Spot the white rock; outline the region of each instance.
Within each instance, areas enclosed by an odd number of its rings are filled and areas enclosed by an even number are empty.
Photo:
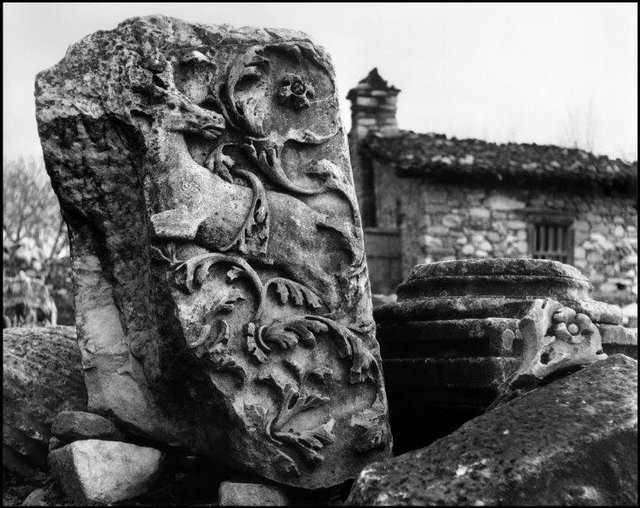
[[[601,249],[606,250],[616,250],[614,243],[607,239],[603,234],[595,232],[590,235],[590,239],[594,242],[599,245]]]
[[[107,504],[131,498],[147,492],[152,482],[160,472],[163,456],[161,452],[155,449],[121,442],[90,439],[77,441],[52,451],[48,456],[52,471],[59,479],[67,494],[73,501],[84,504]]]
[[[485,239],[484,235],[477,233],[475,234],[473,234],[471,238],[471,241],[474,245],[479,246]]]
[[[25,499],[22,503],[22,506],[50,506],[46,499],[46,490],[42,488],[38,488],[31,492]]]
[[[453,228],[458,227],[460,226],[462,221],[461,218],[455,215],[451,214],[447,215],[442,218],[442,224],[447,227]]]
[[[461,250],[462,254],[466,256],[473,254],[475,250],[474,246],[470,244],[467,244],[463,246]]]
[[[489,241],[485,240],[484,240],[480,242],[478,246],[481,250],[489,252],[493,251],[493,247]]]
[[[459,164],[464,165],[472,165],[474,162],[474,156],[470,154],[467,154],[465,157],[461,158],[458,159]]]
[[[486,203],[490,209],[495,210],[505,210],[522,209],[526,207],[526,203],[522,201],[506,196],[500,195],[494,195],[487,199]]]
[[[424,235],[424,243],[427,247],[429,249],[437,249],[442,247],[443,243],[441,239],[433,236],[431,235]]]
[[[520,241],[514,244],[514,246],[520,254],[526,254],[528,250],[528,245],[526,241]]]
[[[486,208],[480,207],[473,207],[469,209],[469,214],[471,218],[478,219],[488,219],[490,216],[490,212],[491,211]]]

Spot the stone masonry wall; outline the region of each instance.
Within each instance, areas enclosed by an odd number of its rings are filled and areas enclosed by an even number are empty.
[[[574,246],[573,264],[592,281],[596,295],[606,300],[621,299],[615,303],[624,304],[637,298],[637,212],[630,198],[589,193],[576,193],[557,190],[502,188],[488,189],[421,181],[422,208],[405,209],[405,213],[420,213],[423,218],[420,231],[416,232],[421,239],[423,262],[451,259],[494,257],[528,257],[528,212],[534,209],[573,215]]]
[[[421,178],[398,178],[389,167],[374,161],[375,188],[385,190],[376,194],[376,216],[379,227],[400,229],[402,234],[403,274],[405,278],[415,264],[452,259],[495,257],[525,257],[529,255],[528,234],[529,214],[534,211],[568,215],[571,219],[574,239],[573,264],[593,282],[596,297],[622,305],[637,300],[637,211],[631,198],[620,196],[609,196],[595,192],[576,193],[569,189],[529,189],[506,186],[486,188],[455,183],[448,184]]]

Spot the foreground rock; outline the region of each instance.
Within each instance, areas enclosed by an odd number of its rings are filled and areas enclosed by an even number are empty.
[[[22,506],[49,506],[47,499],[47,491],[43,488],[38,488],[31,492],[25,499],[22,503]]]
[[[283,490],[275,486],[255,483],[249,483],[226,481],[221,483],[219,491],[219,506],[286,506],[290,504],[287,496]]]
[[[126,443],[91,439],[74,442],[51,452],[49,458],[53,470],[70,499],[79,504],[106,504],[128,499],[145,493],[161,471],[163,454],[155,449]]]
[[[366,468],[355,483],[347,503],[355,505],[592,505],[637,505],[637,361],[622,355],[615,355],[584,368],[578,372],[527,393],[465,424],[457,431],[427,447]]]
[[[161,15],[127,20],[111,31],[100,31],[71,46],[62,62],[36,76],[36,113],[46,166],[68,225],[76,283],[76,316],[91,412],[107,414],[132,431],[166,443],[176,443],[232,467],[290,485],[314,489],[335,485],[355,476],[367,463],[390,456],[391,442],[381,364],[375,335],[362,229],[340,115],[333,68],[327,53],[300,32],[191,24]]]
[[[3,465],[13,471],[25,475],[31,475],[34,468],[48,469],[47,452],[52,423],[57,413],[64,410],[86,410],[87,398],[81,367],[80,354],[75,338],[75,328],[59,326],[38,328],[7,328],[3,330]]]
[[[94,439],[109,440],[123,440],[123,435],[110,420],[99,415],[94,414],[81,411],[65,411],[58,414],[55,419],[52,426],[52,435],[61,441],[66,443],[78,440]]]

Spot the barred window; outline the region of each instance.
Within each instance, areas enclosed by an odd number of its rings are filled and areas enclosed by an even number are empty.
[[[568,263],[572,262],[572,252],[573,248],[569,225],[565,224],[549,223],[534,223],[530,229],[531,235],[530,240],[531,254],[534,259],[548,259]]]

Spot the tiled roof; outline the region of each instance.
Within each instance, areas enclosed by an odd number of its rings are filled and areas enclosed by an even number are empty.
[[[568,184],[632,192],[637,192],[637,162],[628,163],[618,159],[612,160],[605,156],[598,156],[580,149],[565,148],[552,145],[522,144],[513,143],[497,144],[475,139],[463,139],[449,138],[441,134],[417,134],[411,131],[401,131],[398,136],[386,137],[370,132],[361,148],[376,158],[387,161],[395,168],[398,176],[428,177],[443,180],[459,180],[461,176],[486,182],[495,181],[518,184]]]

